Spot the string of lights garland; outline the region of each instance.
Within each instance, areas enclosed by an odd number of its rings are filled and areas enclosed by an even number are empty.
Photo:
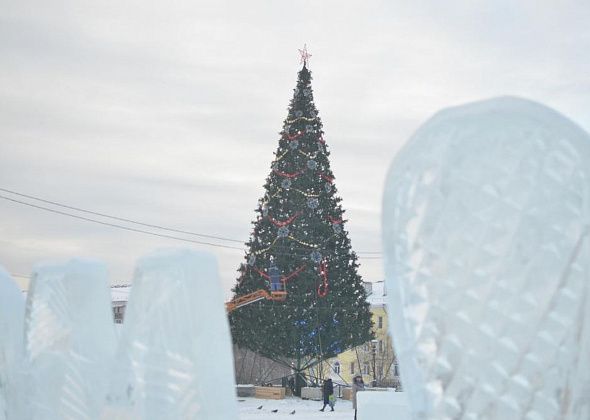
[[[278,197],[283,190],[282,188],[278,188],[276,192],[270,196],[272,197],[270,198],[274,198]]]
[[[310,256],[309,251],[311,249],[320,249],[320,246],[316,247],[310,246],[312,247],[302,248],[278,247],[273,247],[272,250],[273,251],[272,256],[291,256],[308,257]],[[249,254],[252,255],[261,255],[256,253],[254,251]],[[371,256],[367,258],[372,258]]]
[[[307,193],[301,190],[294,188],[293,187],[293,191],[295,191],[299,193],[307,198],[319,198],[320,196],[320,194]]]
[[[286,150],[285,152],[278,157],[276,158],[274,162],[278,162],[282,160],[290,151],[291,150]]]
[[[273,256],[296,256],[305,257],[309,255],[309,249],[301,247],[297,248],[279,247],[273,246],[272,248],[267,250],[263,250],[254,255],[260,255],[262,252],[271,251]],[[253,252],[249,254],[255,254]]]
[[[271,249],[276,242],[277,242],[278,238],[275,238],[271,244],[267,248],[257,251],[255,251],[251,252],[255,255],[259,255]]]
[[[300,150],[299,149],[298,153],[305,157],[309,158],[310,159],[312,158],[312,154],[306,153],[304,151]]]
[[[316,245],[310,244],[303,245],[307,248],[299,248],[292,245],[282,245],[277,241],[280,239],[292,239],[287,236],[282,238],[276,237],[270,246],[264,249],[256,251],[252,251],[252,253],[257,252],[270,250],[283,252],[285,254],[291,252],[298,256],[297,252],[302,252],[301,256],[302,255],[307,255],[307,250],[310,248],[319,248],[323,246],[333,238],[338,236],[337,234],[333,234],[322,241]],[[293,238],[295,243],[297,242],[296,238]]]
[[[287,238],[302,245],[306,246],[310,248],[314,249],[318,248],[318,245],[310,244],[312,243],[307,243],[296,238],[290,235],[286,237]]]
[[[315,121],[316,119],[316,117],[306,117],[302,116],[294,119],[287,119],[286,122],[290,124],[295,123],[302,120],[309,122]]]

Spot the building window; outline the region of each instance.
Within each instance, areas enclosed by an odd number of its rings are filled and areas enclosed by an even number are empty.
[[[114,306],[113,309],[114,322],[118,324],[122,324],[123,322],[125,311],[125,306]]]
[[[333,369],[336,374],[340,374],[340,364],[339,362],[335,362],[334,367]]]
[[[364,346],[364,351],[370,351],[369,343],[365,343]]]
[[[369,363],[364,363],[363,368],[363,373],[367,375],[371,374],[370,373],[370,367]]]
[[[399,368],[397,362],[394,366],[394,376],[399,377]]]
[[[381,329],[383,328],[383,318],[384,317],[380,316],[378,318],[378,328]]]
[[[355,366],[354,362],[351,362],[350,365],[350,373],[353,374],[355,373]]]
[[[378,347],[378,351],[381,353],[383,353],[384,350],[383,345],[383,341],[381,340],[379,340]]]

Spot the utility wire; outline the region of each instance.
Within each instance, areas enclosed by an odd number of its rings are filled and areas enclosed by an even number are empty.
[[[175,236],[157,233],[116,224],[101,221],[56,210],[10,198],[0,195],[0,198],[13,202],[39,209],[74,218],[86,221],[121,229],[150,235],[160,237],[198,244],[230,249],[243,250],[243,248],[232,246],[217,244],[209,242],[200,241],[183,238]]]
[[[116,224],[97,220],[45,207],[7,197],[0,195],[0,199],[7,200],[16,203],[47,211],[65,216],[72,217],[77,219],[112,227],[129,231],[170,239],[210,246],[229,249],[233,249],[243,251],[244,249],[238,247],[188,239],[175,236],[157,233]],[[290,252],[277,253],[276,255],[297,255],[297,250],[287,250]]]
[[[129,219],[93,211],[67,205],[33,196],[2,188],[0,188],[0,191],[7,192],[19,196],[60,207],[85,213],[134,224],[147,227],[195,236],[206,238],[219,240],[243,244],[243,241],[229,238],[204,234],[188,231],[165,227],[160,225],[150,224]]]
[[[0,195],[1,199],[62,215],[94,223],[130,231],[171,239],[198,244],[230,249],[243,250],[243,248],[200,241],[193,240],[165,234],[161,234],[144,230],[98,220],[73,214],[26,202]],[[213,239],[234,242],[243,244],[243,241],[217,236],[170,228],[159,225],[149,224],[133,220],[92,211],[71,206],[29,195],[6,189],[0,187],[0,191],[2,191],[19,196],[49,204],[81,212],[148,227],[169,231]],[[363,259],[380,259],[379,252],[368,251],[366,252],[359,252],[365,254],[375,254],[375,256],[358,256]],[[289,247],[283,247],[292,254],[297,251]],[[300,248],[298,250],[305,252],[308,249]],[[281,248],[280,246],[275,248]]]

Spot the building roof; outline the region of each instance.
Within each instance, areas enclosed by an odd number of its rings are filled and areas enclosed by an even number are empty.
[[[127,302],[128,300],[129,294],[131,290],[131,285],[113,285],[115,286],[111,286],[111,296],[112,302]]]
[[[127,302],[129,294],[131,290],[131,285],[113,285],[110,287],[111,293],[111,298],[112,302]],[[27,290],[22,290],[23,299],[26,300],[28,292]]]
[[[364,282],[364,286],[367,293],[367,300],[371,306],[381,306],[385,305],[386,290],[384,281],[380,281],[376,282]]]

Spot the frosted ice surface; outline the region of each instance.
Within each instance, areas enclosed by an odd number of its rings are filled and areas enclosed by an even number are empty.
[[[409,412],[408,403],[404,392],[388,392],[357,392],[357,399],[358,411],[357,420],[384,420],[384,413],[387,413],[389,419],[400,420],[410,420],[410,416]]]
[[[21,292],[7,272],[0,265],[0,420],[23,418],[22,408],[24,397],[22,359],[23,337],[24,300]]]
[[[590,136],[566,118],[539,103],[507,97],[470,104],[440,112],[419,129],[395,159],[388,175],[383,202],[383,231],[390,323],[400,363],[402,379],[415,419],[571,419],[586,420],[590,418],[590,236]]]
[[[75,258],[66,264],[44,265],[36,267],[33,273],[27,300],[25,320],[25,337],[26,359],[29,371],[28,399],[32,411],[31,418],[40,420],[65,419],[95,419],[99,417],[109,390],[109,377],[116,348],[116,339],[110,305],[110,294],[105,267],[99,263]]]
[[[143,420],[188,419],[237,419],[234,373],[229,331],[215,259],[208,254],[189,251],[159,251],[140,260],[135,273],[121,338],[121,349],[118,359],[118,377],[115,381],[113,399],[117,401],[129,401],[133,409],[133,416]]]

